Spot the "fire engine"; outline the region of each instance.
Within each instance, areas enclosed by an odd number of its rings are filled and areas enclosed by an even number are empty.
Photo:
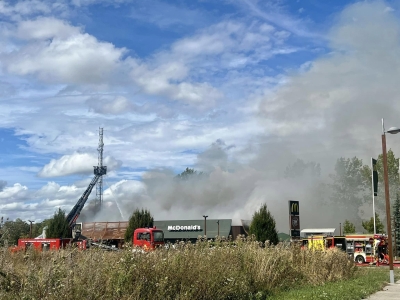
[[[388,263],[387,244],[387,236],[378,234],[364,234],[362,235],[356,234],[354,235],[346,235],[346,253],[354,257],[354,261],[360,264],[365,263]]]
[[[134,246],[143,248],[146,250],[152,250],[156,248],[160,247],[164,245],[164,234],[162,230],[158,229],[155,227],[151,228],[139,228],[135,230],[133,235],[132,242]]]
[[[350,256],[353,257],[355,262],[360,264],[367,263],[388,263],[389,258],[387,252],[387,236],[379,234],[350,234],[352,235],[340,236],[313,236],[303,239],[302,244],[303,249],[307,248],[311,250],[321,250],[337,248],[345,252]]]
[[[64,248],[69,244],[75,244],[80,249],[85,249],[91,246],[95,246],[110,250],[116,250],[116,248],[93,241],[82,235],[79,226],[76,226],[76,222],[93,188],[101,176],[106,174],[107,170],[107,166],[94,166],[94,177],[87,188],[78,201],[66,217],[69,227],[72,233],[73,238],[46,238],[44,234],[41,238],[18,239],[18,246],[11,248],[13,252],[26,249],[29,247],[40,251],[47,250],[54,250]],[[164,238],[163,231],[155,228],[140,228],[135,230],[133,240],[133,245],[149,249],[153,249],[164,243]]]

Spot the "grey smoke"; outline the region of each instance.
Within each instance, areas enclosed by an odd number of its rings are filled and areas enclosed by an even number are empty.
[[[262,203],[266,203],[274,216],[280,231],[288,232],[288,200],[300,200],[301,227],[339,227],[339,223],[354,217],[330,200],[330,191],[327,187],[328,175],[333,172],[334,162],[340,157],[360,157],[367,165],[371,156],[377,157],[380,152],[381,118],[385,117],[387,127],[400,126],[398,117],[400,112],[398,79],[400,75],[400,31],[399,22],[383,1],[355,3],[344,9],[327,35],[330,52],[311,62],[306,69],[291,75],[287,84],[278,89],[273,95],[268,94],[260,101],[257,117],[265,126],[266,134],[255,138],[245,150],[238,151],[225,145],[222,141],[223,137],[199,155],[193,167],[204,172],[204,176],[195,176],[185,181],[176,180],[173,170],[154,170],[146,174],[143,179],[144,187],[141,194],[135,194],[129,199],[120,199],[127,212],[136,206],[150,209],[156,219],[200,219],[204,213],[211,218],[233,218],[235,223],[240,219],[249,219],[253,213]],[[309,174],[295,178],[283,178],[287,166],[294,163],[298,159],[321,164],[321,174],[318,178]],[[396,136],[388,138],[388,148],[399,149],[400,139]],[[369,213],[365,210],[364,219],[369,218]]]

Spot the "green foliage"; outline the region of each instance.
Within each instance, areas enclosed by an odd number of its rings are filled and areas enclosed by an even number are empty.
[[[138,228],[151,227],[153,227],[154,218],[152,216],[150,212],[151,211],[145,210],[141,209],[143,210],[136,209],[132,214],[129,220],[128,226],[125,233],[125,242],[132,242],[133,235],[134,231]]]
[[[59,208],[57,212],[55,212],[53,218],[49,219],[48,224],[48,228],[46,232],[46,237],[51,238],[70,238],[71,236],[71,231],[69,227],[68,223],[66,219],[65,211],[60,208]]]
[[[18,218],[14,221],[7,221],[2,225],[1,229],[2,233],[2,237],[0,242],[3,246],[6,240],[7,241],[9,246],[10,245],[17,245],[18,241],[18,239],[26,237],[28,237],[30,229],[30,228],[29,224],[25,222]]]
[[[117,300],[140,299],[146,300],[171,299],[189,300],[193,299],[212,300],[250,300],[261,299],[279,292],[307,285],[324,285],[330,282],[347,281],[354,278],[358,268],[348,259],[347,254],[339,250],[325,251],[317,251],[301,250],[299,246],[290,247],[283,245],[260,247],[260,243],[247,239],[233,241],[227,240],[221,241],[218,247],[211,248],[207,240],[199,240],[196,244],[180,242],[169,249],[162,248],[147,254],[133,251],[129,248],[119,251],[104,251],[93,249],[86,251],[78,251],[71,249],[43,252],[29,251],[11,254],[7,250],[0,253],[0,300],[27,299],[104,299]],[[328,299],[343,299],[332,297]]]
[[[311,284],[294,286],[291,290],[279,292],[267,299],[269,300],[281,300],[279,299],[292,300],[304,299],[311,300],[324,299],[347,300],[367,299],[369,295],[382,290],[387,283],[388,280],[387,269],[383,268],[359,268],[357,272],[353,278],[346,280],[342,280],[334,282],[328,282],[324,284],[315,286]],[[395,279],[399,278],[399,273],[396,269],[395,274]]]
[[[189,178],[193,178],[195,176],[199,176],[203,175],[203,172],[199,172],[193,169],[187,167],[184,171],[176,176],[176,178],[183,180],[188,180]]]
[[[355,227],[355,225],[348,220],[345,220],[343,227],[343,234],[352,234],[356,232]]]
[[[273,244],[277,244],[279,241],[278,234],[276,228],[276,223],[274,218],[268,209],[266,204],[263,204],[259,210],[254,213],[251,224],[249,229],[249,233],[255,236],[256,240],[262,242],[268,241]]]
[[[395,234],[396,240],[394,244],[395,245],[394,250],[395,248],[396,257],[399,253],[400,247],[400,193],[397,193],[396,195],[396,199],[393,206],[393,229]]]
[[[399,159],[395,157],[394,153],[390,148],[387,153],[388,169],[389,187],[389,191],[391,199],[400,192],[399,177]],[[375,202],[377,208],[381,210],[385,210],[385,194],[384,183],[383,160],[383,156],[384,155],[380,154],[377,159],[377,164],[378,180],[378,195]],[[365,172],[364,174],[367,182],[369,182],[369,193],[372,197],[371,169],[369,166],[365,166]]]
[[[367,177],[368,167],[363,165],[362,160],[354,157],[350,159],[342,158],[338,159],[335,165],[335,173],[330,175],[330,178],[334,181],[331,185],[332,191],[331,201],[332,205],[339,206],[345,211],[357,217],[359,207],[362,206],[366,199],[366,195],[371,195],[370,191],[371,183],[371,179]]]
[[[374,220],[372,216],[371,219],[367,221],[362,221],[362,225],[363,227],[367,232],[368,233],[374,233]],[[384,225],[381,221],[378,214],[376,212],[375,214],[375,219],[376,233],[384,233]]]
[[[301,159],[297,159],[293,164],[288,166],[285,170],[284,175],[285,178],[294,178],[301,177],[305,175],[309,175],[315,177],[319,177],[321,172],[320,164],[319,163],[311,162],[306,163],[302,160]]]
[[[37,223],[33,223],[32,228],[32,237],[36,237],[42,234],[44,226],[48,226],[50,219],[46,219],[46,220]]]

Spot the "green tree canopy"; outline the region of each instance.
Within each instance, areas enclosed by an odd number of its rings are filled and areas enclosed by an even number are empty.
[[[49,238],[70,238],[71,236],[71,231],[69,227],[68,223],[66,219],[65,211],[60,208],[54,214],[53,218],[49,219],[48,222],[48,228],[46,232],[46,236]]]
[[[125,241],[128,242],[132,242],[133,235],[134,231],[138,228],[151,227],[153,227],[154,220],[150,212],[151,211],[140,209],[142,210],[136,209],[132,214],[129,220],[128,226],[125,233]]]
[[[320,163],[310,162],[306,163],[302,160],[301,159],[297,159],[294,163],[287,166],[284,173],[284,177],[287,178],[292,178],[301,177],[305,175],[310,175],[315,177],[319,177],[321,173]]]
[[[343,227],[343,234],[352,234],[356,232],[355,227],[355,225],[348,220],[345,220]]]
[[[393,230],[395,234],[396,239],[394,245],[396,246],[394,247],[396,256],[399,254],[400,244],[400,193],[397,193],[393,207]]]
[[[263,204],[259,210],[254,213],[251,224],[249,229],[249,233],[255,236],[258,241],[263,242],[268,241],[273,244],[277,244],[279,241],[278,234],[276,228],[276,223],[274,218],[268,209],[266,204]]]
[[[387,153],[388,169],[389,187],[389,191],[392,205],[394,204],[397,194],[400,193],[399,174],[399,160],[395,156],[393,151],[390,148]],[[384,187],[383,164],[383,156],[384,155],[380,154],[377,159],[377,164],[378,180],[378,195],[375,202],[377,208],[385,211],[385,192]],[[372,197],[372,185],[371,180],[372,174],[370,166],[365,166],[365,170],[364,175],[366,180],[369,184],[368,189],[370,197]]]
[[[362,225],[365,230],[369,233],[374,233],[374,220],[372,216],[369,221],[362,221]],[[376,212],[375,214],[375,219],[376,233],[384,233],[384,225],[381,221],[378,214]]]
[[[18,239],[26,237],[28,237],[30,229],[30,228],[29,224],[22,220],[18,218],[14,221],[7,221],[2,225],[1,232],[2,230],[1,244],[4,245],[5,241],[7,241],[9,246],[10,245],[17,245],[18,241]]]
[[[176,176],[176,178],[183,180],[187,180],[192,177],[197,175],[198,176],[203,174],[203,172],[199,172],[194,169],[190,168],[187,167],[184,171]]]
[[[371,179],[369,179],[365,175],[368,171],[368,167],[363,165],[362,160],[355,157],[348,159],[342,158],[338,159],[335,165],[335,173],[330,175],[333,182],[331,185],[332,191],[331,201],[335,205],[340,207],[347,212],[351,213],[355,216],[358,216],[358,209],[366,200],[367,195],[371,195],[370,191]]]

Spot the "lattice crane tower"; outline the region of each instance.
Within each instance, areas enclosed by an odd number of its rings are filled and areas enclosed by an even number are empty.
[[[103,204],[103,182],[102,177],[104,176],[101,176],[98,181],[96,185],[96,200],[95,204],[97,212],[99,210],[100,210]],[[103,140],[103,128],[99,128],[99,136],[98,155],[98,165],[99,169],[104,166],[103,165],[103,149],[104,145]]]

